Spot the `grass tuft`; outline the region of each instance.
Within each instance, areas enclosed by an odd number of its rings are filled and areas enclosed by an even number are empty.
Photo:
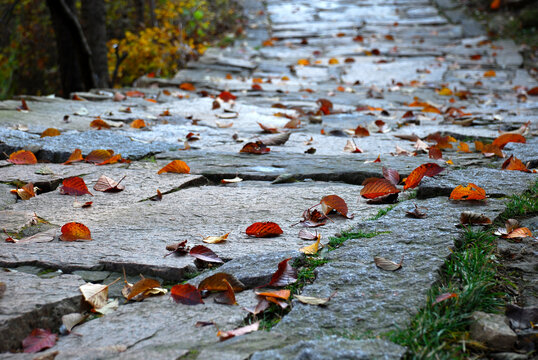
[[[366,219],[371,221],[373,220],[377,220],[388,213],[390,211],[396,206],[394,204],[383,209],[380,209],[376,215],[368,219]]]

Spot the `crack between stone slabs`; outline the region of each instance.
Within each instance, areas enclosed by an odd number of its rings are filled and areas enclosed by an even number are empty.
[[[200,187],[211,184],[207,177],[203,176],[199,177],[198,177],[188,181],[184,183],[177,187],[171,189],[162,193],[163,196],[169,194],[185,189],[196,187]],[[150,197],[140,200],[137,202],[142,202],[150,200],[155,196],[150,196]]]
[[[45,180],[33,183],[35,187],[38,187],[39,189],[36,195],[42,194],[50,192],[55,191],[58,187],[65,179],[73,177],[84,177],[90,174],[85,173],[81,173],[83,174],[79,174],[66,177],[61,177],[49,181]],[[23,181],[18,179],[11,181],[0,181],[1,184],[4,184],[17,187],[21,187],[20,184],[27,184]]]

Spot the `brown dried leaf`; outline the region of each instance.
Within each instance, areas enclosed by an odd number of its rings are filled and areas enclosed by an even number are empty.
[[[214,291],[226,291],[227,287],[223,281],[226,280],[232,287],[235,292],[239,292],[244,290],[246,288],[244,284],[240,281],[233,275],[222,272],[220,272],[208,277],[199,283],[198,288],[201,291],[205,290]]]
[[[376,265],[376,266],[384,270],[391,271],[395,271],[401,268],[403,263],[403,256],[400,263],[396,263],[392,261],[386,259],[382,257],[377,257],[377,256],[373,258]]]
[[[483,214],[476,213],[471,211],[465,211],[460,214],[460,223],[463,224],[479,224],[483,225],[490,224],[493,222],[488,217]]]

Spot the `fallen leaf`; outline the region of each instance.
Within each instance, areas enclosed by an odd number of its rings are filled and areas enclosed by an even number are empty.
[[[111,126],[107,122],[100,118],[98,118],[94,120],[88,125],[92,128],[97,128],[97,130],[105,129],[109,129]]]
[[[258,155],[270,152],[270,148],[266,147],[264,143],[260,141],[255,141],[257,142],[249,142],[243,146],[243,147],[240,151],[240,153],[247,153],[256,154]]]
[[[47,329],[36,328],[22,341],[23,353],[36,353],[42,350],[50,348],[54,346],[57,340],[58,336]]]
[[[316,227],[325,225],[327,220],[328,219],[326,215],[315,209],[311,211],[310,209],[303,211],[302,218],[304,219],[300,221],[301,224],[306,227]]]
[[[94,312],[102,315],[106,315],[115,311],[116,311],[119,306],[119,301],[120,300],[116,299],[111,300],[109,299],[107,303],[103,306],[97,309],[93,309]]]
[[[279,263],[277,271],[273,274],[271,279],[267,286],[272,286],[276,287],[285,286],[297,282],[297,270],[290,265],[289,262],[290,258],[284,260]]]
[[[213,244],[223,242],[227,240],[229,233],[227,233],[221,236],[210,236],[203,238],[202,242]]]
[[[416,218],[424,218],[428,215],[426,213],[422,212],[416,204],[414,204],[415,208],[414,210],[410,211],[406,211],[406,216]]]
[[[298,236],[302,239],[307,240],[315,240],[318,238],[318,234],[316,230],[316,233],[312,233],[312,232],[306,229],[301,229],[299,232]]]
[[[515,229],[511,231],[507,234],[502,236],[504,238],[514,239],[519,238],[531,237],[533,236],[531,231],[526,227],[521,227]]]
[[[438,295],[435,300],[432,304],[433,305],[437,304],[451,298],[457,298],[458,296],[458,294],[454,293],[444,293],[439,295]]]
[[[511,155],[502,165],[502,170],[510,170],[517,171],[530,172],[530,170],[523,164],[521,160]]]
[[[110,150],[101,149],[97,149],[92,151],[86,156],[85,161],[91,163],[98,164],[96,163],[101,163],[111,158],[114,154],[114,152]]]
[[[307,255],[312,255],[317,254],[318,250],[319,251],[321,236],[321,234],[319,234],[318,233],[316,242],[310,245],[299,249],[299,251]]]
[[[336,195],[329,195],[322,198],[320,202],[322,207],[322,211],[326,216],[330,211],[334,210],[338,213],[347,218],[352,220],[353,215],[348,216],[348,207],[345,201],[340,197]]]
[[[10,190],[10,192],[15,194],[20,198],[23,200],[28,200],[31,198],[36,196],[35,191],[39,188],[35,187],[34,187],[33,183],[27,183],[22,187],[18,189],[14,189]]]
[[[21,239],[16,243],[39,243],[50,242],[54,240],[56,236],[57,230],[58,229],[50,229]]]
[[[279,225],[273,222],[256,222],[251,225],[246,229],[246,233],[248,236],[252,236],[260,238],[267,237],[275,237],[281,235],[283,232]]]
[[[493,222],[488,217],[483,214],[481,214],[469,211],[465,211],[460,214],[460,223],[463,224],[478,224],[485,225],[490,224]]]
[[[122,291],[122,295],[128,300],[141,300],[146,297],[143,296],[145,292],[151,289],[160,287],[161,285],[159,281],[152,279],[141,277],[143,278],[130,287],[126,281],[126,284]],[[135,299],[139,295],[143,295],[139,299]]]
[[[62,323],[66,330],[70,333],[73,327],[77,325],[83,321],[88,317],[79,313],[68,313],[70,314],[63,315],[61,318]]]
[[[374,261],[376,266],[384,270],[391,271],[395,271],[401,268],[402,266],[403,261],[403,257],[399,264],[392,261],[386,259],[382,257],[376,257],[378,256],[374,257]]]
[[[393,183],[386,179],[378,179],[373,181],[370,181],[361,189],[360,194],[363,197],[369,199],[373,199],[391,194],[396,194],[401,191],[395,187]]]
[[[226,287],[226,291],[220,293],[215,297],[214,301],[217,303],[228,305],[237,305],[237,300],[236,302],[235,294],[233,288],[229,282],[224,278],[222,280]]]
[[[316,101],[320,106],[320,107],[318,111],[325,115],[329,115],[332,111],[333,107],[333,103],[330,101],[326,99],[319,99]]]
[[[180,83],[179,87],[181,90],[188,91],[196,91],[196,89],[194,85],[191,83],[185,82],[181,84]]]
[[[525,137],[519,134],[506,133],[508,134],[503,134],[496,138],[492,143],[493,146],[497,146],[498,147],[502,150],[508,142],[526,143],[526,141]]]
[[[19,111],[26,112],[30,111],[30,110],[25,99],[23,98],[21,98],[21,105],[16,108],[18,112]]]
[[[92,240],[90,230],[86,226],[81,223],[74,222],[70,222],[62,226],[61,231],[62,235],[60,236],[60,240],[65,241],[90,240]]]
[[[174,160],[168,164],[158,171],[157,174],[168,173],[190,173],[190,169],[188,165],[183,161],[179,160]]]
[[[236,100],[237,97],[230,93],[231,92],[226,91],[222,91],[218,96],[222,101],[227,102],[231,101]]]
[[[233,122],[226,123],[218,122],[220,121],[215,121],[216,124],[218,128],[229,128],[233,126]]]
[[[233,183],[237,183],[243,181],[243,179],[242,179],[237,176],[235,178],[229,179],[221,179],[221,183],[226,184]]]
[[[258,330],[259,328],[259,321],[252,324],[242,327],[229,331],[220,331],[220,329],[217,333],[217,337],[218,336],[220,341],[222,341],[238,336],[253,332]]]
[[[79,288],[85,300],[92,306],[96,309],[98,309],[106,305],[108,297],[108,291],[109,285],[89,283],[87,283],[79,287]]]
[[[190,248],[186,245],[188,240],[184,240],[184,241],[171,245],[166,245],[166,250],[171,251],[170,253],[164,256],[164,257],[168,256],[172,254],[181,255],[179,256],[185,255],[189,252]]]
[[[464,142],[460,142],[457,148],[458,150],[459,151],[467,153],[470,153],[469,145]]]
[[[449,199],[454,200],[481,200],[486,199],[486,194],[485,190],[476,185],[472,183],[468,183],[466,187],[459,185],[450,193]]]
[[[310,61],[307,59],[300,59],[297,61],[297,65],[306,66],[310,65]]]
[[[334,65],[339,64],[339,63],[338,59],[334,58],[330,58],[328,62],[329,65]]]
[[[67,195],[72,195],[79,196],[87,194],[94,196],[89,191],[83,179],[79,177],[72,177],[63,180],[62,185],[60,189],[60,194]]]
[[[442,152],[440,148],[436,146],[430,146],[428,150],[428,157],[433,159],[436,160],[442,159]]]
[[[345,152],[356,153],[362,153],[363,151],[359,148],[357,146],[353,140],[351,139],[349,140],[347,140],[347,142],[343,149]]]
[[[484,72],[483,76],[486,77],[494,77],[496,76],[496,72],[493,70],[488,70]]]
[[[83,203],[79,202],[75,200],[73,203],[73,207],[76,208],[87,208],[92,206],[93,202],[91,201],[90,201]]]
[[[9,159],[6,160],[16,165],[23,165],[36,164],[37,160],[35,156],[31,151],[25,150],[20,150],[10,154]]]
[[[149,198],[149,200],[154,201],[161,201],[163,197],[163,196],[159,189],[157,189],[156,193],[157,194]]]
[[[258,302],[256,306],[253,308],[242,308],[245,310],[254,315],[257,315],[262,312],[269,308],[269,307],[271,304],[265,297],[261,297]]]
[[[265,146],[281,145],[285,144],[288,140],[291,134],[290,132],[286,132],[281,134],[280,134],[269,137],[260,140]]]
[[[308,296],[298,295],[294,295],[294,298],[302,303],[312,305],[317,305],[321,306],[327,304],[336,294],[336,292],[335,292],[326,298],[321,298]]]
[[[199,290],[195,286],[188,284],[179,284],[172,287],[170,292],[173,299],[176,303],[181,303],[187,305],[193,305],[204,304]]]
[[[125,188],[124,186],[120,184],[121,182],[125,177],[125,176],[117,182],[110,178],[104,175],[101,175],[94,186],[94,190],[104,192],[119,192],[124,190]]]
[[[42,138],[45,137],[52,137],[61,135],[61,133],[58,129],[54,128],[48,128],[42,132],[40,137]]]
[[[198,246],[194,246],[189,252],[189,255],[203,261],[217,263],[224,263],[224,261],[217,256],[213,251],[205,246],[201,245],[196,245]]]
[[[227,291],[227,286],[222,280],[226,280],[228,284],[230,284],[235,292],[239,292],[244,290],[246,288],[244,284],[240,281],[233,275],[222,272],[220,272],[208,277],[199,283],[198,288],[199,291],[205,291],[203,290],[214,291]]]
[[[82,156],[82,154],[81,149],[76,148],[73,152],[69,157],[68,160],[63,163],[65,165],[70,164],[74,162],[79,162],[84,160]]]
[[[369,130],[364,127],[359,125],[354,131],[355,136],[364,137],[370,136]]]
[[[130,125],[131,128],[137,128],[135,129],[143,128],[147,126],[144,120],[142,119],[136,119],[132,121]]]
[[[143,92],[137,90],[133,90],[131,91],[127,91],[125,94],[126,96],[131,97],[138,97],[142,98],[146,96],[145,95]]]
[[[291,291],[287,289],[283,289],[281,290],[269,290],[260,292],[256,291],[255,290],[255,294],[259,296],[276,298],[286,300],[288,300],[291,295]]]
[[[97,166],[100,166],[108,164],[113,164],[123,160],[121,154],[116,154],[107,159],[102,162],[94,164]]]
[[[405,181],[404,190],[410,189],[417,187],[424,176],[432,177],[438,174],[444,170],[444,168],[439,166],[435,163],[427,163],[421,165],[412,171]]]
[[[383,166],[382,168],[382,172],[385,179],[389,180],[393,185],[397,185],[398,184],[400,180],[400,176],[397,170],[393,169],[390,169]]]

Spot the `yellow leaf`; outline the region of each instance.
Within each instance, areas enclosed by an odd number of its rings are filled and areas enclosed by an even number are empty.
[[[334,58],[331,58],[331,60],[330,58],[328,62],[330,65],[334,65],[339,64],[339,63],[338,59]]]
[[[218,236],[210,236],[203,238],[202,242],[213,244],[222,242],[226,240],[227,240],[229,233],[224,234],[226,235]]]
[[[454,93],[448,88],[444,87],[441,89],[436,91],[439,95],[446,96],[450,96]]]
[[[308,255],[312,255],[316,254],[319,250],[321,237],[321,234],[319,234],[318,233],[316,242],[308,246],[301,248],[299,251],[303,253]]]
[[[301,65],[305,66],[310,65],[310,61],[307,59],[299,59],[297,62],[298,65]]]

